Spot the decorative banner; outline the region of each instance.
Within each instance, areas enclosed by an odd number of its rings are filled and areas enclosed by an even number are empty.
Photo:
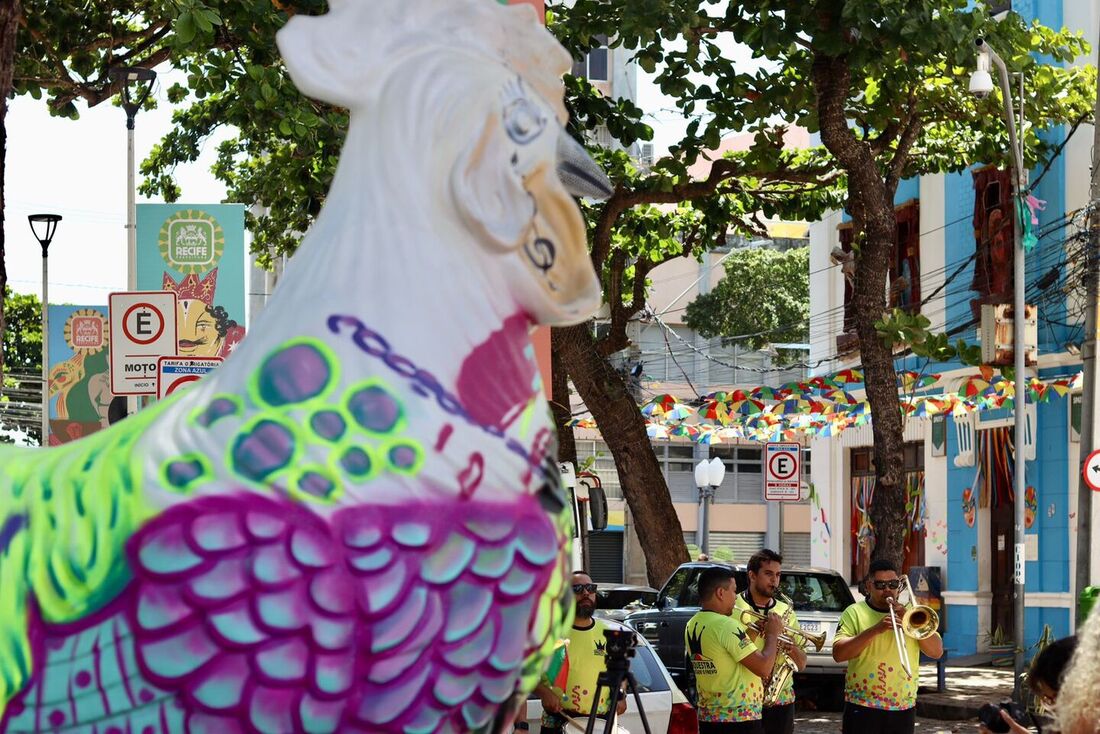
[[[109,382],[109,330],[106,306],[49,305],[49,347],[50,361],[49,378],[50,444],[55,445],[69,442],[107,427],[109,407],[113,399]]]
[[[139,204],[137,208],[137,290],[165,290],[174,292],[177,297],[178,354],[187,357],[226,357],[244,337],[246,283],[244,237],[244,206],[235,204],[184,205],[170,204]]]
[[[868,425],[871,421],[870,402],[848,392],[862,386],[863,374],[855,370],[845,370],[831,376],[818,376],[803,382],[791,382],[777,388],[764,386],[753,389],[717,392],[683,401],[671,394],[660,394],[638,407],[651,428],[649,436],[663,438],[682,436],[697,442],[710,444],[741,438],[764,442],[791,441],[801,437],[824,438],[836,436],[848,427]],[[1014,383],[995,373],[992,367],[982,366],[978,374],[965,379],[958,390],[918,395],[899,394],[899,410],[908,418],[942,419],[948,414],[958,417],[977,411],[1014,407],[1015,396]],[[1026,398],[1028,403],[1045,403],[1056,397],[1064,397],[1080,387],[1082,375],[1078,373],[1045,382],[1034,377],[1029,381]],[[938,374],[899,373],[899,385],[903,391],[931,387],[941,378]],[[597,428],[591,418],[570,421],[574,427]],[[941,455],[946,448],[945,436],[941,434],[933,455]]]

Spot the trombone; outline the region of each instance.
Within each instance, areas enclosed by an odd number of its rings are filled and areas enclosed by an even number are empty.
[[[822,632],[816,635],[794,627],[784,626],[782,635],[778,638],[781,643],[798,645],[803,648],[804,644],[797,643],[796,638],[800,638],[812,644],[816,651],[820,651],[825,642],[826,633]],[[766,615],[746,609],[741,611],[740,622],[747,627],[758,628],[766,619]]]
[[[906,575],[899,578],[900,584],[898,595],[899,599],[903,593],[908,592],[909,598],[905,605],[905,610],[899,622],[894,609],[895,604],[901,606],[899,601],[892,599],[889,608],[893,633],[901,667],[910,679],[913,675],[906,649],[905,636],[920,641],[936,633],[939,625],[939,615],[935,610],[928,606],[914,604],[915,597]]]

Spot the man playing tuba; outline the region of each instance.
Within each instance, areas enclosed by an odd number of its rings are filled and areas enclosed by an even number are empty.
[[[779,641],[775,665],[770,676],[764,679],[764,692],[762,718],[765,734],[789,734],[793,731],[795,698],[792,671],[805,669],[806,663],[806,653],[796,640],[786,637]],[[776,597],[783,595],[779,592],[782,556],[769,549],[762,549],[751,556],[748,562],[748,588],[737,597],[734,613],[735,617],[747,610],[763,616],[771,612],[779,615],[785,628],[798,629],[798,621],[789,599]],[[755,643],[762,651],[765,641],[763,635],[757,633]]]

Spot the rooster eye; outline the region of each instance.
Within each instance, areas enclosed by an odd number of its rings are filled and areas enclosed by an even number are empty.
[[[511,140],[519,144],[528,144],[542,132],[546,125],[546,121],[537,108],[530,100],[520,98],[513,101],[504,109],[504,120],[505,128]]]

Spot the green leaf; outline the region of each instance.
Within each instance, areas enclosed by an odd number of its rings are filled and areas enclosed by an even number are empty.
[[[197,28],[194,15],[190,12],[183,12],[176,20],[174,24],[174,30],[178,41],[184,44],[188,44],[195,39]]]

